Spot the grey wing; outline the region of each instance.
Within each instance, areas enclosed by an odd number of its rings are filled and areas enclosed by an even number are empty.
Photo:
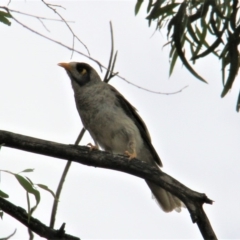
[[[113,91],[117,98],[117,103],[115,104],[119,104],[126,114],[128,116],[133,120],[137,127],[146,146],[147,146],[155,161],[159,166],[163,166],[162,165],[161,161],[158,155],[151,142],[150,134],[149,133],[147,128],[145,124],[137,112],[137,110],[120,94],[115,88],[110,85],[107,86],[109,86],[111,91]]]

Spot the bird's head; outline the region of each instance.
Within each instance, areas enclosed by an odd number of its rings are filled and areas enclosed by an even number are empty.
[[[68,63],[59,63],[58,65],[64,68],[72,81],[76,82],[78,85],[83,86],[88,83],[98,81],[100,79],[97,73],[91,66],[86,63],[72,62]]]

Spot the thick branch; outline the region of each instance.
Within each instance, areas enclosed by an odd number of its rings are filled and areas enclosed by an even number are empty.
[[[127,173],[151,181],[177,196],[178,198],[182,200],[188,209],[192,218],[192,221],[197,223],[205,239],[217,239],[206,216],[202,208],[203,203],[213,204],[211,200],[204,194],[193,191],[162,171],[157,167],[146,162],[135,159],[130,161],[124,156],[96,150],[97,151],[89,151],[88,147],[69,145],[62,144],[43,140],[17,134],[5,131],[0,131],[0,144],[4,144],[4,146],[35,153],[58,158],[77,162],[85,165],[110,169]]]
[[[30,217],[30,221],[28,221],[28,215],[26,211],[22,208],[18,206],[16,206],[8,201],[0,197],[0,209],[13,217],[29,228],[40,236],[48,239],[69,240],[80,240],[80,238],[66,234],[65,234],[63,229],[57,230],[51,229],[53,228],[48,227],[42,223],[37,219]]]

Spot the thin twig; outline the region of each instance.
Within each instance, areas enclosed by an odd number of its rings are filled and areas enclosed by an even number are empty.
[[[126,156],[96,150],[91,152],[87,147],[62,144],[21,135],[5,131],[0,131],[0,144],[4,143],[4,147],[9,147],[17,149],[61,159],[71,159],[71,161],[77,162],[89,166],[98,167],[120,171],[148,180],[154,183],[168,191],[180,199],[186,206],[190,214],[193,223],[197,223],[204,239],[217,239],[213,229],[202,207],[203,203],[213,204],[213,201],[204,194],[194,191],[185,186],[178,181],[162,171],[156,166],[150,163],[136,159],[129,160]]]
[[[105,82],[107,82],[109,77],[109,74],[111,70],[112,61],[114,52],[114,40],[113,33],[112,24],[110,20],[110,25],[111,41],[111,50],[110,54],[109,61],[107,69],[105,76],[103,80]]]
[[[41,19],[42,18],[37,18],[46,30],[46,31],[50,32],[50,30],[49,30]]]
[[[0,239],[3,240],[7,240],[11,238],[13,236],[14,236],[17,230],[16,228],[13,233],[6,237]]]
[[[13,16],[12,15],[12,19],[16,21],[18,24],[32,32],[42,37],[59,45],[63,47],[69,49],[67,50],[73,51],[83,56],[96,63],[100,68],[102,71],[102,68],[107,70],[107,67],[106,67],[97,60],[90,56],[85,54],[62,43],[43,34],[29,27],[23,23],[21,22]],[[134,86],[140,89],[151,93],[165,95],[171,95],[176,94],[182,91],[189,86],[185,86],[179,90],[174,92],[163,92],[151,90],[140,86],[131,82],[117,73],[114,73],[114,75],[118,75],[116,76],[129,84]],[[6,7],[0,6],[0,8],[5,9],[10,15],[11,10]]]
[[[129,84],[133,86],[135,86],[135,87],[148,92],[156,94],[167,95],[172,95],[182,92],[186,87],[187,89],[188,85],[185,86],[179,90],[178,90],[174,92],[165,92],[155,91],[145,88],[133,83],[122,77],[118,75],[117,75],[118,77]]]
[[[30,17],[37,18],[43,20],[56,21],[63,22],[64,20],[61,19],[49,18],[44,17],[30,14],[28,13],[23,12],[12,9],[10,9],[8,8],[10,12],[14,12],[20,14]],[[73,21],[68,21],[66,19],[65,22],[72,23],[76,23]]]
[[[53,6],[58,7],[62,7],[58,5],[49,4],[43,0],[42,1],[43,3],[56,14],[60,17],[60,18],[65,24],[72,34],[73,36],[73,41],[72,48],[73,50],[74,48],[74,42],[75,38],[84,46],[87,51],[89,56],[90,56],[90,53],[88,48],[87,47],[79,38],[73,31],[69,25],[66,21],[62,16],[63,15],[59,14],[57,10],[52,7]],[[72,54],[71,57],[73,56],[73,52],[74,52],[72,49]]]
[[[3,198],[0,198],[0,206],[1,210],[8,214],[36,233],[37,234],[45,239],[54,240],[52,239],[65,240],[80,240],[80,238],[67,234],[60,229],[58,230],[53,229],[45,225],[37,219],[32,217],[29,218],[29,217],[25,209],[15,205]],[[18,238],[13,238],[16,239]]]
[[[52,211],[51,212],[50,223],[49,227],[51,228],[54,228],[55,221],[58,205],[60,197],[64,182],[65,182],[66,177],[71,165],[71,161],[68,161],[66,164],[60,180],[57,188],[55,196],[56,196],[53,203]],[[85,130],[83,127],[80,133],[75,142],[75,145],[78,145],[80,142],[85,132]]]
[[[51,214],[50,223],[50,227],[52,228],[54,227],[57,210],[61,192],[63,187],[64,182],[71,165],[71,161],[68,161],[66,164],[60,180],[57,188],[56,195],[55,199],[54,200]],[[111,50],[109,60],[108,68],[105,75],[104,80],[105,82],[109,82],[112,77],[114,77],[114,73],[113,75],[112,72],[114,69],[114,67],[116,59],[116,55],[115,53],[114,60],[113,62],[114,47],[114,43],[113,32],[111,21],[110,23],[111,41]],[[78,145],[83,137],[86,130],[84,129],[86,128],[82,128],[82,129],[79,134],[79,135],[76,140],[74,145]]]

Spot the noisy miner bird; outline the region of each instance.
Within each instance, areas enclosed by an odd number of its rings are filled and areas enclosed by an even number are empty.
[[[150,136],[146,126],[134,107],[112,86],[102,81],[97,72],[89,65],[85,63],[72,62],[68,63],[59,63],[58,65],[64,68],[71,80],[72,87],[74,92],[75,100],[77,109],[85,129],[88,130],[95,143],[96,147],[100,146],[103,149],[110,152],[118,154],[126,154],[130,159],[137,158],[143,161],[162,167],[161,161],[151,142]],[[165,212],[169,212],[173,210],[180,211],[183,204],[178,198],[152,182],[146,180],[147,185],[148,185],[160,206]]]

